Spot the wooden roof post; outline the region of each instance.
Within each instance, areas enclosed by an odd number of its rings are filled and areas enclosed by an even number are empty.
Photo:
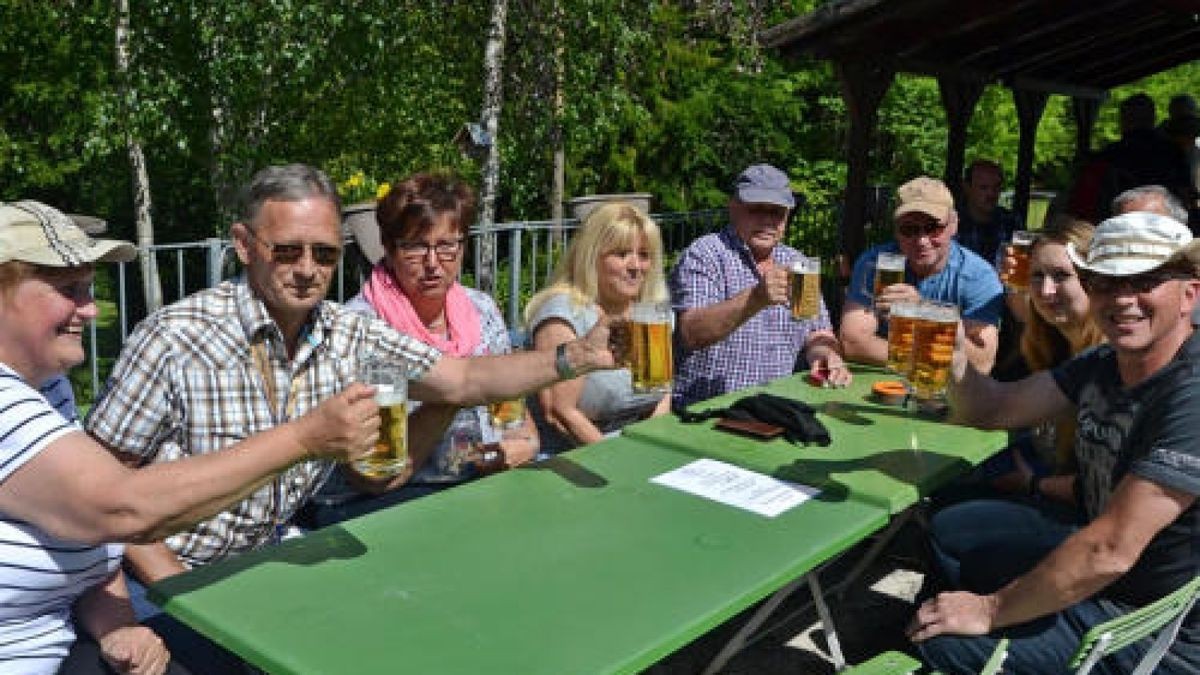
[[[967,127],[985,86],[983,82],[943,76],[938,78],[938,85],[948,124],[945,176],[946,184],[956,196],[961,197],[961,185],[964,169],[965,144]]]
[[[1072,112],[1076,127],[1076,134],[1075,161],[1079,166],[1086,160],[1091,148],[1091,138],[1094,126],[1097,118],[1101,100],[1094,97],[1072,96]]]
[[[1027,214],[1032,180],[1032,166],[1038,125],[1044,111],[1049,96],[1046,92],[1020,88],[1012,88],[1013,96],[1018,118],[1020,132],[1016,173],[1014,185],[1013,209],[1023,223]],[[1025,227],[1029,228],[1042,225],[1039,223],[1024,223]]]
[[[847,160],[848,164],[843,215],[839,233],[840,248],[851,264],[866,247],[866,192],[868,181],[871,139],[877,120],[877,112],[883,97],[894,78],[894,71],[891,67],[875,62],[837,60],[834,67],[850,116],[850,132],[848,140]]]

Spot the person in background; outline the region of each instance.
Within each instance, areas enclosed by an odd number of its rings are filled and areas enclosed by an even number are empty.
[[[956,239],[963,246],[973,251],[989,263],[997,261],[1000,248],[1020,226],[1014,213],[998,205],[1004,181],[1003,170],[999,164],[991,160],[977,159],[967,167],[962,184],[963,203],[957,211],[959,218]]]
[[[448,174],[420,173],[396,182],[376,207],[380,249],[363,252],[375,264],[360,294],[348,301],[345,308],[387,321],[390,326],[451,356],[464,357],[508,353],[512,350],[503,317],[491,296],[459,284],[468,231],[475,218],[475,194],[468,184]],[[460,435],[466,434],[470,441],[498,451],[495,468],[515,466],[532,460],[538,451],[538,433],[527,412],[523,426],[502,432],[492,426],[487,405],[459,409],[451,425],[452,432],[441,439],[430,456],[422,458],[409,482],[378,495],[365,494],[346,484],[356,482],[357,473],[346,470],[344,480],[335,474],[312,501],[311,525],[323,526],[457,485],[492,467],[478,467],[464,457]],[[411,402],[409,412],[419,409],[420,402]]]
[[[634,302],[664,302],[667,298],[662,271],[662,242],[659,228],[654,221],[628,202],[605,203],[588,214],[558,263],[550,285],[530,299],[524,313],[533,348],[548,351],[589,331],[601,316],[625,317]],[[634,392],[630,370],[623,368],[562,382],[546,388],[529,401],[544,453],[556,453],[603,439],[630,422],[669,411],[669,394]]]
[[[341,208],[335,186],[322,171],[303,165],[270,166],[256,173],[245,190],[240,219],[229,228],[244,274],[158,310],[140,323],[127,340],[102,393],[85,420],[86,429],[121,458],[138,467],[176,459],[204,457],[302,416],[353,384],[360,361],[384,359],[404,368],[410,373],[409,398],[426,402],[407,423],[409,451],[417,464],[437,445],[457,408],[524,395],[550,383],[613,365],[606,324],[552,352],[457,358],[394,330],[383,321],[367,317],[325,300],[342,251]],[[143,585],[264,546],[294,533],[292,518],[335,468],[330,460],[298,462],[282,475],[240,495],[228,508],[173,536],[126,549],[127,567]],[[228,656],[202,643],[195,650],[175,648],[175,644],[194,644],[194,632],[160,613],[168,643],[178,658],[188,652],[193,671],[222,672],[211,660]],[[401,485],[412,475],[410,466],[392,479],[362,479],[381,491]],[[141,601],[141,616],[152,617],[157,609]]]
[[[997,273],[990,263],[955,241],[957,218],[951,193],[941,180],[920,176],[902,185],[897,191],[899,204],[894,213],[895,240],[868,249],[855,261],[841,323],[840,334],[848,360],[880,365],[887,361],[887,312],[892,303],[904,301],[914,302],[923,299],[947,302],[958,306],[967,334],[966,353],[971,362],[982,372],[990,372],[995,362],[998,340],[998,331],[1004,292]],[[885,287],[877,296],[871,297],[876,260],[881,252],[902,252],[906,259],[906,282]]]
[[[1082,525],[1072,527],[1048,517],[1034,505],[998,500],[961,503],[941,512],[930,525],[938,566],[952,588],[921,603],[908,630],[926,665],[947,672],[977,672],[1003,636],[1010,639],[1005,667],[1019,673],[1064,673],[1086,630],[1163,597],[1193,579],[1200,570],[1200,503],[1200,410],[1195,393],[1200,390],[1200,340],[1189,318],[1200,294],[1200,243],[1181,222],[1156,214],[1137,212],[1114,217],[1099,224],[1086,250],[1068,244],[1067,254],[1083,279],[1093,317],[1108,341],[1058,366],[1013,383],[1000,383],[982,374],[957,353],[949,390],[952,420],[984,428],[1019,428],[1050,422],[1075,410],[1078,423],[1074,447],[1079,474],[1072,492],[1082,511]],[[1200,672],[1200,612],[1191,612],[1155,673],[1179,674]],[[1148,638],[1107,656],[1101,665],[1109,673],[1130,673],[1152,641]],[[953,524],[971,516],[990,525],[990,539],[959,547]],[[952,511],[960,511],[943,523],[939,517]]]
[[[677,317],[677,351],[673,406],[678,407],[789,375],[801,365],[825,374],[832,385],[848,385],[852,375],[846,367],[823,298],[816,318],[793,321],[789,308],[789,267],[807,258],[782,242],[795,201],[787,175],[769,164],[756,164],[745,169],[736,179],[728,205],[730,224],[721,231],[700,237],[683,251],[669,279],[673,306]]]
[[[374,443],[378,418],[370,388],[357,384],[289,423],[231,445],[231,451],[139,469],[127,468],[79,428],[66,371],[84,361],[83,332],[99,313],[91,292],[96,262],[130,262],[137,254],[131,243],[91,239],[62,212],[35,201],[0,204],[0,410],[0,560],[0,619],[4,626],[0,647],[0,670],[28,674],[133,673],[151,675],[167,672],[169,655],[160,638],[136,622],[121,566],[122,542],[154,540],[213,515],[283,470],[311,458],[347,460],[358,456]],[[187,672],[174,664],[169,672]]]

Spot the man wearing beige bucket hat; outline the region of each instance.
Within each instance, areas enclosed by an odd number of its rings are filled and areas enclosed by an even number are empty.
[[[1068,254],[1080,272],[1095,320],[1109,341],[1050,371],[1040,372],[1018,382],[999,383],[966,366],[958,354],[950,396],[955,420],[986,428],[1026,428],[1075,409],[1078,422],[1075,450],[1079,471],[1075,489],[1082,523],[1056,522],[1034,503],[980,501],[960,503],[935,514],[931,527],[932,545],[948,585],[961,590],[940,593],[920,606],[910,630],[928,664],[950,672],[981,666],[1000,637],[1011,638],[1006,666],[1020,673],[1067,672],[1067,663],[1087,628],[1158,599],[1194,578],[1200,566],[1200,420],[1200,337],[1189,318],[1200,294],[1200,243],[1181,222],[1156,214],[1136,211],[1102,221],[1085,251],[1068,245]],[[1155,669],[1156,673],[1200,673],[1200,611],[1189,614],[1174,644]],[[1148,640],[1112,654],[1104,662],[1111,672],[1130,672],[1149,647]],[[952,526],[965,518],[990,523],[992,533],[964,542]]]

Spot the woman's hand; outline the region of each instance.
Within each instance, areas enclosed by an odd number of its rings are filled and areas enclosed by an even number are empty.
[[[134,675],[159,675],[165,672],[170,660],[170,654],[160,637],[147,627],[138,625],[115,628],[100,638],[98,642],[104,660],[114,669],[120,673]]]

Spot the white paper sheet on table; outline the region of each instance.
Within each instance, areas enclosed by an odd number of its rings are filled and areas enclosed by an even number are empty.
[[[808,500],[820,492],[817,488],[791,483],[712,459],[699,459],[677,469],[651,478],[651,482],[676,489],[769,517],[774,517]]]

